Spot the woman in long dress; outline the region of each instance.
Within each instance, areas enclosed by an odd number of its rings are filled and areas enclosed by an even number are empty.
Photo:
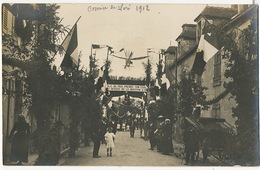
[[[170,119],[166,119],[164,122],[164,124],[162,128],[163,133],[162,134],[161,140],[162,144],[161,148],[163,153],[164,154],[168,155],[169,153],[173,153],[173,149],[172,136],[172,127],[170,121]]]
[[[19,115],[18,118],[18,122],[15,123],[12,129],[10,134],[11,144],[11,151],[10,160],[15,162],[19,161],[18,162],[17,164],[21,165],[23,161],[24,162],[28,162],[28,158],[29,140],[29,133],[30,129],[29,124],[25,121],[25,117],[23,115]]]

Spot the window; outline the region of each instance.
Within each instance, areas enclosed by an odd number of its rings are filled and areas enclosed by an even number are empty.
[[[214,57],[214,73],[213,82],[213,86],[217,86],[221,85],[221,55],[219,51]]]
[[[7,7],[3,7],[3,26],[6,31],[8,28],[8,12],[6,8]]]

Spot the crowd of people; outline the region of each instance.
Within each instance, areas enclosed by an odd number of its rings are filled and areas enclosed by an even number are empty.
[[[148,140],[149,138],[150,146],[149,150],[157,150],[157,151],[162,153],[163,154],[168,155],[174,152],[173,141],[172,124],[171,120],[163,117],[162,115],[158,116],[157,120],[148,120],[145,118],[140,120],[142,125],[140,125],[134,115],[132,115],[131,120],[129,123],[130,138],[134,138],[135,130],[137,130],[137,126],[139,126],[140,132],[140,137],[144,138],[144,140]],[[183,136],[184,152],[183,158],[185,159],[185,165],[191,165],[195,163],[198,158],[197,158],[199,150],[199,138],[197,133],[193,126],[191,126],[188,122],[187,125],[186,123],[187,127],[184,128]],[[203,146],[202,154],[203,152],[203,160],[207,162],[207,157],[209,154],[209,141],[208,143],[207,137],[205,141],[204,139],[202,146]]]
[[[132,114],[129,118],[127,123],[129,128],[130,138],[134,138],[135,130],[140,130],[140,137],[145,140],[149,139],[150,145],[149,150],[156,150],[161,153],[167,155],[173,153],[172,126],[171,120],[166,118],[166,119],[161,115],[155,120],[147,120],[147,118],[144,118],[138,121],[136,115]],[[92,131],[91,138],[94,144],[93,151],[93,158],[100,158],[99,153],[100,146],[101,142],[107,146],[107,156],[112,157],[112,149],[115,145],[114,142],[116,137],[117,129],[121,130],[117,128],[118,122],[112,119],[108,120],[104,118],[104,119],[96,124]],[[28,139],[29,127],[28,123],[26,123],[23,115],[19,115],[18,120],[11,132],[10,137],[12,143],[11,158],[12,161],[18,161],[18,165],[24,162],[28,162]],[[194,128],[190,125],[185,128],[183,135],[183,140],[185,148],[184,150],[185,154],[185,164],[192,164],[195,160],[195,154],[199,149],[199,140]],[[209,151],[207,143],[208,143],[206,139],[203,151],[203,158],[206,159]]]

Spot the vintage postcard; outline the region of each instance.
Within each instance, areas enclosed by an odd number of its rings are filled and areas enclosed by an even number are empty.
[[[2,3],[2,137],[3,147],[2,151],[3,165],[90,166],[161,166],[165,167],[180,166],[184,167],[203,166],[259,166],[259,112],[258,108],[259,96],[259,73],[258,39],[259,31],[258,4],[253,3],[239,4],[188,4],[156,3]]]

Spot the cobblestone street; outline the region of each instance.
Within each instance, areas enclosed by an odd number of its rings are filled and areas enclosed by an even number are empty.
[[[93,145],[91,142],[91,146],[81,148],[76,152],[76,157],[72,158],[64,158],[60,160],[60,165],[71,165],[76,166],[74,165],[89,166],[179,166],[183,164],[182,160],[172,155],[164,155],[156,151],[149,150],[149,141],[146,141],[141,138],[139,131],[136,131],[135,138],[129,138],[129,132],[117,132],[115,142],[115,148],[113,148],[113,157],[106,157],[106,145],[102,144],[99,151],[100,158],[92,158],[92,153]]]

